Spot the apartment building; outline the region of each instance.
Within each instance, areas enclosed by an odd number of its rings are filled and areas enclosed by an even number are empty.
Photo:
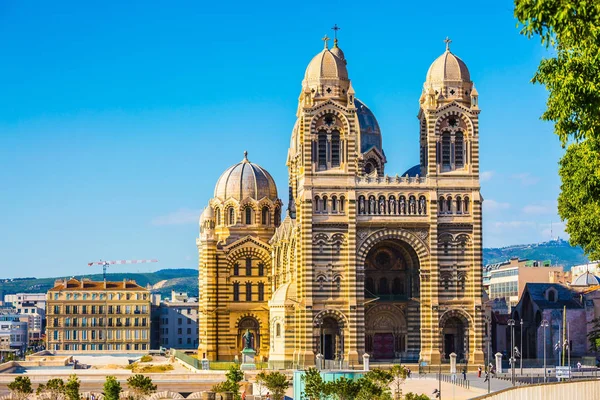
[[[198,349],[198,302],[197,298],[188,297],[188,293],[172,291],[171,297],[160,301],[158,323],[159,321],[159,344],[161,347],[181,349]]]
[[[148,290],[138,285],[133,280],[124,280],[119,282],[82,280],[73,278],[66,280],[57,280],[54,287],[48,291],[46,298],[47,302],[47,348],[52,350],[97,351],[144,351],[150,349],[150,294]]]

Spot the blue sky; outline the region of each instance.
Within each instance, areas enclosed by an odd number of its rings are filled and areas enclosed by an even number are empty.
[[[545,50],[538,42],[519,36],[510,1],[449,3],[445,2],[334,1],[272,2],[191,2],[179,1],[28,2],[0,1],[0,134],[0,277],[59,276],[88,272],[87,262],[102,259],[159,258],[160,264],[139,267],[140,272],[160,268],[197,267],[197,217],[211,196],[219,174],[249,151],[249,158],[267,169],[276,178],[281,198],[287,196],[286,154],[304,71],[311,58],[322,49],[321,37],[336,23],[342,27],[339,37],[356,93],[374,112],[382,129],[388,174],[401,173],[418,162],[418,101],[427,68],[444,51],[444,37],[452,38],[451,50],[466,62],[480,94],[480,134],[485,246],[499,246],[548,240],[552,221],[555,236],[565,237],[555,208],[560,184],[556,166],[562,151],[550,124],[539,120],[547,99],[544,89],[529,82]]]

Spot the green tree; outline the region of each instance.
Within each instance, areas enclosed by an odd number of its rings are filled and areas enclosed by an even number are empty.
[[[407,369],[403,365],[396,364],[391,368],[390,372],[392,376],[392,386],[394,390],[394,400],[398,400],[402,399],[402,385],[405,381],[407,377],[408,373]]]
[[[236,364],[231,366],[226,374],[226,381],[215,385],[214,385],[211,390],[217,393],[229,392],[233,392],[234,398],[236,400],[240,400],[241,398],[239,391],[240,391],[240,383],[244,378],[244,373],[240,369],[239,365]]]
[[[410,392],[406,394],[404,399],[407,400],[430,400],[429,396],[428,396],[424,394],[418,394],[411,392]]]
[[[558,166],[562,183],[558,203],[559,216],[566,222],[566,230],[569,234],[571,244],[580,245],[590,259],[600,259],[600,2],[596,0],[515,0],[515,14],[521,25],[521,33],[528,37],[539,36],[544,45],[553,49],[556,55],[542,60],[532,81],[545,86],[549,93],[546,110],[542,116],[543,120],[555,122],[554,129],[566,151]]]
[[[50,380],[45,384],[40,384],[37,389],[36,392],[37,397],[42,400],[50,400],[63,399],[65,391],[65,385],[63,380],[59,378],[55,378]]]
[[[134,400],[142,400],[146,396],[150,395],[156,392],[157,386],[152,383],[152,379],[141,374],[137,374],[126,379],[129,389],[133,394]]]
[[[80,400],[80,382],[76,375],[71,375],[68,380],[64,386],[64,392],[66,400]]]
[[[593,325],[590,331],[588,332],[587,337],[590,344],[590,351],[596,352],[600,351],[600,318],[596,318],[591,321]]]
[[[13,398],[17,400],[24,400],[28,398],[33,392],[32,386],[29,377],[25,376],[19,376],[14,379],[14,381],[10,382],[7,386],[10,391]]]
[[[289,381],[287,377],[283,374],[279,372],[274,372],[268,373],[262,372],[257,375],[257,380],[261,382],[269,391],[271,395],[273,400],[284,400],[285,393],[289,386]]]
[[[320,373],[316,368],[310,368],[306,370],[302,376],[302,379],[304,383],[304,390],[303,395],[309,400],[319,400],[322,398],[324,389],[324,383]]]
[[[104,397],[105,400],[119,400],[120,392],[121,394],[122,388],[120,382],[118,382],[114,376],[107,376],[103,387]]]

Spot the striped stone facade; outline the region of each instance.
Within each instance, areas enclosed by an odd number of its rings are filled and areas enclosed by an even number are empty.
[[[232,298],[232,265],[237,259],[235,247],[253,246],[253,259],[270,262],[268,300],[242,312],[259,320],[260,353],[274,362],[314,365],[318,356],[358,364],[365,353],[378,360],[402,359],[435,363],[455,352],[460,359],[473,363],[483,363],[481,196],[479,180],[478,95],[463,62],[448,50],[430,67],[420,101],[419,119],[420,163],[401,176],[385,174],[386,156],[382,147],[381,133],[372,112],[356,98],[346,70],[346,58],[336,42],[332,48],[325,47],[310,63],[304,79],[288,155],[290,198],[289,209],[284,220],[264,231],[248,231],[244,244],[240,234],[229,240],[221,231],[221,239],[199,239],[200,258],[201,352],[206,351],[209,358],[231,356],[241,349],[238,343],[240,307]]]

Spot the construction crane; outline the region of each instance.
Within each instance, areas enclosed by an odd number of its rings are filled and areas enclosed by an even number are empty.
[[[88,263],[88,266],[101,265],[103,270],[103,280],[106,280],[106,271],[109,265],[120,264],[131,264],[150,263],[154,263],[159,261],[156,259],[146,259],[144,260],[121,260],[105,261],[101,261],[103,260]]]

